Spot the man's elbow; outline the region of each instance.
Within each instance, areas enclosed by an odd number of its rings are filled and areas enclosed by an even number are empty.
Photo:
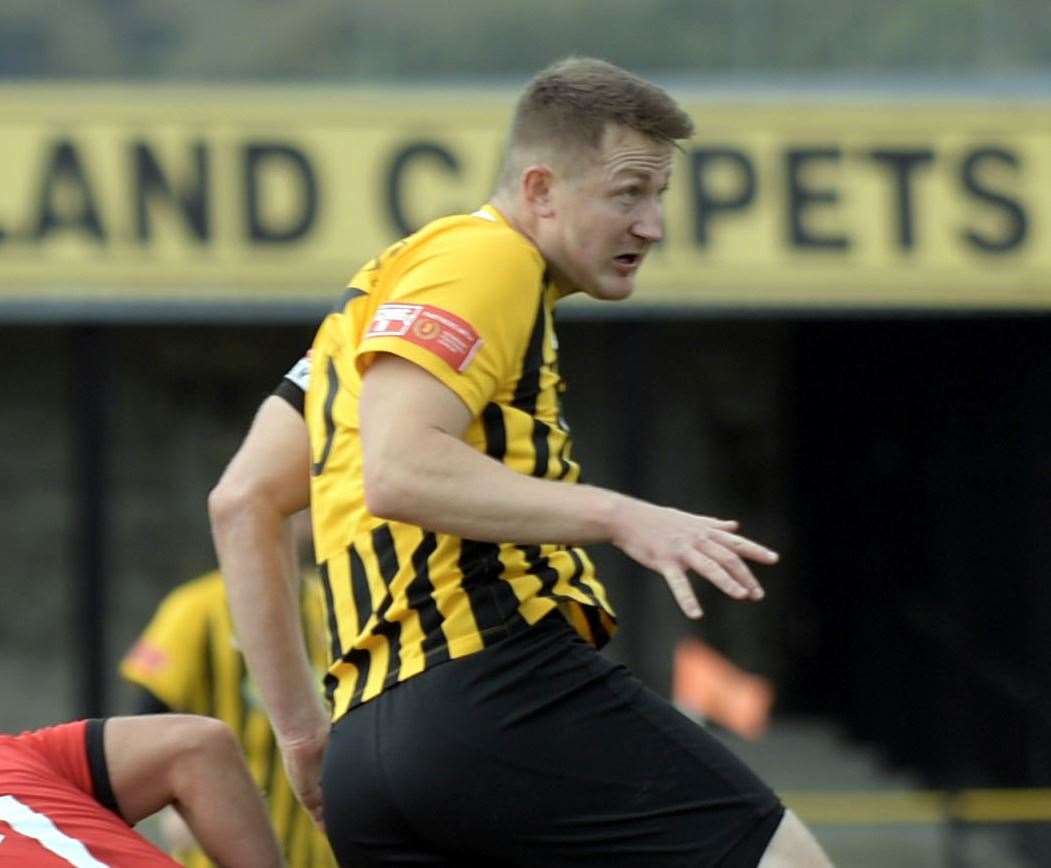
[[[235,503],[231,492],[223,480],[210,490],[207,499],[207,508],[210,521],[213,531],[221,528],[228,523],[230,519],[235,513]]]
[[[207,503],[209,517],[213,535],[218,538],[225,534],[235,523],[249,511],[258,499],[258,493],[249,486],[222,478],[208,494]]]
[[[366,509],[373,516],[383,519],[411,523],[414,517],[413,505],[417,500],[407,474],[399,472],[396,464],[379,461],[366,461],[363,477],[364,497]]]

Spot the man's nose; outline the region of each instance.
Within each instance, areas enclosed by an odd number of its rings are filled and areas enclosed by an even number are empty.
[[[645,205],[632,227],[632,233],[645,241],[655,243],[660,241],[663,237],[663,209],[661,201],[655,199]]]

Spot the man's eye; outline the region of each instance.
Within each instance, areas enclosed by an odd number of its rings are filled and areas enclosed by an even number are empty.
[[[617,195],[622,198],[627,199],[634,199],[641,195],[641,188],[634,186],[626,188],[622,188]]]

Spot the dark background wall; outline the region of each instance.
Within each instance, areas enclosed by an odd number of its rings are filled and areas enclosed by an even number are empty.
[[[836,713],[858,735],[885,743],[890,757],[920,768],[939,783],[961,785],[1046,785],[1051,779],[1048,731],[1051,724],[1051,594],[1047,580],[1051,510],[1051,408],[1049,404],[1051,323],[1046,319],[1005,318],[990,320],[811,323],[796,330],[795,475],[793,513],[798,541],[801,590],[818,601],[817,643],[808,660],[800,660],[799,702]]]

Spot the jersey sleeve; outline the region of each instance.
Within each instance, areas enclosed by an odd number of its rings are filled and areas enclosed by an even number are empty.
[[[209,682],[208,671],[207,635],[209,613],[208,598],[195,582],[175,589],[164,599],[144,631],[120,664],[120,674],[129,682],[142,686],[174,711],[203,714],[208,712],[207,686]]]
[[[274,390],[273,394],[287,401],[301,416],[304,412],[305,395],[309,386],[311,370],[311,357],[309,352],[288,371]]]
[[[359,373],[363,373],[379,351],[395,354],[419,365],[456,393],[476,417],[500,387],[516,375],[541,298],[543,271],[539,254],[509,234],[487,237],[476,232],[463,232],[452,239],[436,239],[412,252],[386,298],[378,306],[357,347],[355,360]]]
[[[24,733],[18,737],[25,747],[35,751],[55,774],[89,796],[96,798],[88,752],[88,721],[79,720]]]

